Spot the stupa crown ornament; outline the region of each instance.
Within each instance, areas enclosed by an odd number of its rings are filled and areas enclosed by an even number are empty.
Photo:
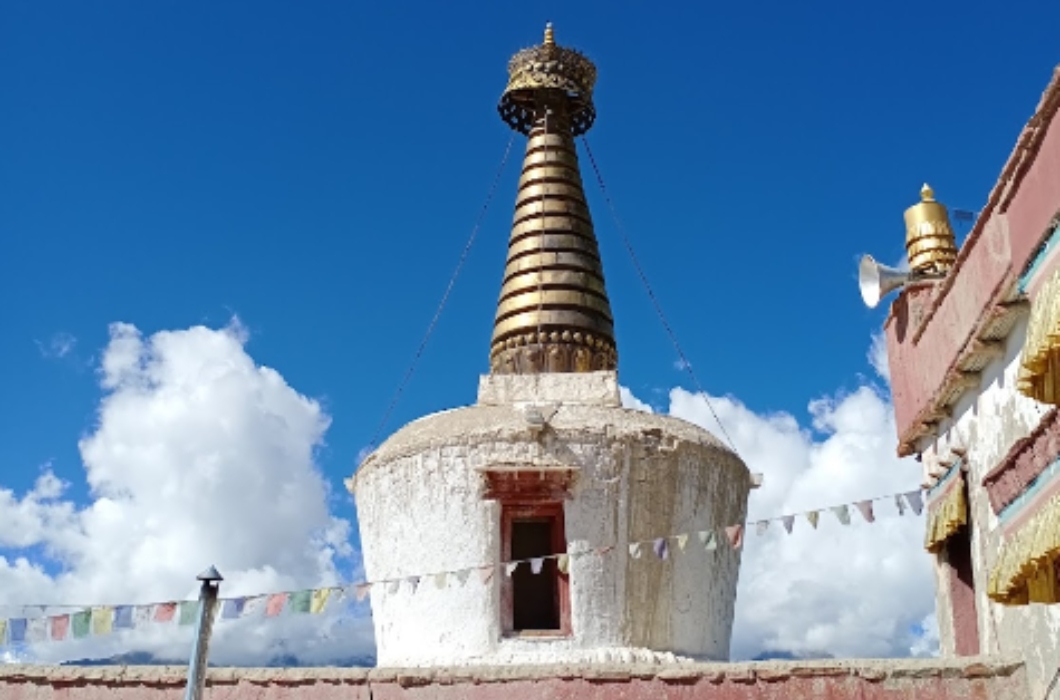
[[[955,238],[946,207],[935,200],[934,190],[925,183],[921,189],[921,201],[906,210],[904,216],[906,227],[906,247],[910,270],[917,273],[928,273],[939,274],[947,272],[952,266],[957,256],[957,248]]]
[[[501,116],[513,129],[529,136],[518,190],[503,281],[496,314],[490,356],[492,374],[519,374],[612,371],[617,365],[612,316],[596,237],[583,189],[574,137],[585,133],[595,121],[592,93],[597,68],[579,52],[556,45],[550,24],[546,27],[544,44],[518,52],[509,63],[509,82],[498,107]]]
[[[525,135],[530,133],[536,115],[538,91],[544,89],[559,90],[565,92],[570,103],[569,114],[573,136],[578,136],[587,132],[595,120],[595,109],[591,98],[597,75],[596,66],[578,51],[560,46],[555,43],[552,25],[547,23],[542,45],[522,50],[511,58],[508,65],[509,81],[498,107],[501,117],[513,129]]]

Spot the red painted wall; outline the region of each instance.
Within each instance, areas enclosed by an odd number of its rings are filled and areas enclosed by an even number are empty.
[[[956,378],[956,361],[985,323],[993,306],[1005,296],[1029,263],[1049,229],[1050,220],[1060,209],[1060,130],[1055,115],[1060,104],[1060,71],[1056,73],[1036,113],[1022,135],[973,231],[963,245],[953,271],[933,292],[904,292],[893,305],[886,326],[891,383],[901,455],[910,454],[910,442],[920,422],[930,415],[944,386]]]
[[[981,658],[961,661],[928,660],[789,662],[638,667],[634,666],[553,666],[402,670],[324,669],[211,669],[205,700],[518,700],[522,698],[547,698],[551,700],[690,700],[704,697],[713,700],[902,700],[915,697],[921,700],[1030,700],[1023,664]],[[178,700],[182,697],[185,669],[174,667],[52,667],[0,666],[0,696],[6,700]]]

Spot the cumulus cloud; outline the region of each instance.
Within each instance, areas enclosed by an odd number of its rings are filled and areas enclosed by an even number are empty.
[[[141,603],[193,598],[198,593],[194,575],[212,564],[224,575],[223,597],[333,585],[339,582],[341,566],[351,567],[351,523],[328,512],[329,489],[314,460],[330,420],[317,402],[298,393],[275,370],[255,364],[243,347],[248,337],[237,320],[221,330],[197,327],[145,336],[132,325],[114,324],[100,364],[100,384],[104,391],[95,427],[78,443],[92,500],[82,508],[63,498],[66,486],[47,470],[22,498],[0,489],[0,545],[10,556],[0,558],[0,603]],[[341,609],[344,615],[245,619],[217,625],[212,657],[218,663],[262,663],[287,652],[317,662],[372,651],[370,623]],[[141,629],[103,637],[37,645],[21,650],[21,657],[44,661],[105,656],[137,648],[168,659],[187,658],[191,628],[147,624]],[[295,648],[286,648],[284,640],[298,640]],[[6,616],[20,614],[8,606]]]
[[[869,525],[852,506],[851,524],[844,527],[830,511],[822,512],[817,530],[800,514],[790,535],[775,521],[761,537],[750,532],[742,559],[732,650],[735,660],[777,651],[800,656],[871,657],[935,654],[938,645],[930,561],[922,547],[923,519],[900,515],[892,499],[875,503],[876,521]],[[826,396],[809,402],[810,424],[802,425],[789,413],[757,414],[732,397],[709,397],[677,388],[670,392],[669,412],[720,435],[719,419],[751,471],[764,474],[763,487],[751,493],[750,522],[916,489],[920,474],[916,463],[895,457],[895,429],[891,406],[875,387],[865,385],[851,392]]]
[[[0,615],[12,617],[28,613],[15,603],[138,603],[192,598],[197,593],[193,575],[213,563],[225,577],[221,593],[227,597],[332,585],[360,574],[358,558],[349,546],[352,523],[329,512],[330,491],[314,460],[331,420],[316,402],[298,393],[274,370],[257,365],[246,351],[247,333],[237,321],[222,329],[196,327],[146,336],[133,326],[115,323],[98,368],[103,395],[95,424],[79,444],[91,499],[81,506],[66,497],[68,487],[46,467],[30,490],[22,495],[0,488]],[[892,502],[876,503],[877,521],[867,525],[854,510],[849,527],[825,511],[816,531],[800,516],[790,536],[775,522],[763,536],[748,534],[738,593],[733,658],[751,658],[770,651],[798,655],[873,656],[935,654],[938,645],[929,560],[921,545],[923,519],[899,516]],[[867,385],[812,400],[806,425],[788,413],[755,413],[733,397],[708,397],[673,388],[666,404],[653,407],[622,387],[622,405],[644,411],[666,411],[720,434],[719,418],[750,470],[764,474],[763,487],[751,493],[751,520],[813,509],[916,488],[920,472],[914,463],[896,458],[892,408],[875,387]],[[217,624],[210,659],[218,664],[260,664],[284,655],[308,663],[326,663],[374,651],[367,605],[341,606],[325,616],[294,615],[265,620],[261,615]],[[191,644],[191,627],[148,625],[118,634],[6,650],[0,661],[97,658],[138,649],[165,659],[186,659]],[[880,341],[874,338],[869,362],[881,373],[887,368]]]

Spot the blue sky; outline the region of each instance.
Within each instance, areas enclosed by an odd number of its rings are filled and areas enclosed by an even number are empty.
[[[420,3],[127,3],[14,3],[6,4],[0,24],[0,73],[8,105],[0,114],[0,203],[2,314],[0,434],[4,484],[28,486],[38,464],[51,460],[59,474],[77,473],[76,437],[92,423],[99,390],[89,364],[105,343],[108,323],[127,320],[146,332],[201,323],[219,325],[236,312],[251,331],[253,356],[326,405],[334,418],[323,463],[334,480],[352,470],[417,347],[480,207],[509,135],[494,111],[510,53],[538,41],[545,20],[554,21],[560,42],[582,49],[599,64],[598,123],[589,136],[618,210],[672,324],[707,391],[734,394],[756,409],[803,412],[806,400],[865,371],[865,340],[883,316],[863,309],[854,282],[855,256],[864,251],[892,261],[902,256],[902,214],[926,179],[949,206],[979,209],[1058,58],[1047,11],[1031,23],[1019,12],[978,11],[962,3],[819,4],[765,3],[672,6],[637,2],[500,4]],[[473,400],[477,374],[484,371],[517,174],[517,149],[444,317],[389,428],[426,412]],[[585,173],[616,315],[623,382],[642,395],[684,380],[589,173]],[[38,347],[61,332],[78,340],[68,361],[46,361]]]
[[[146,334],[203,324],[219,329],[237,314],[249,334],[247,353],[321,405],[332,420],[318,461],[326,480],[339,493],[412,358],[477,216],[510,134],[495,112],[510,54],[539,41],[545,21],[554,22],[559,43],[581,49],[598,63],[597,122],[588,137],[641,262],[706,391],[733,396],[758,415],[785,412],[809,423],[808,402],[826,393],[856,389],[871,372],[865,351],[885,312],[864,309],[856,289],[856,258],[865,251],[894,264],[904,254],[902,214],[926,180],[951,208],[980,209],[1059,57],[1055,36],[1060,4],[1027,2],[1022,11],[964,3],[657,3],[631,2],[441,3],[115,2],[7,2],[0,11],[0,328],[0,486],[23,493],[48,462],[79,503],[89,498],[77,441],[95,428],[102,392],[97,368],[113,322],[129,322]],[[523,141],[519,138],[474,248],[429,346],[386,431],[428,412],[472,402],[487,353]],[[689,385],[632,267],[583,154],[583,169],[616,318],[622,382],[644,401],[665,406],[670,388]],[[348,501],[333,510],[350,518]]]

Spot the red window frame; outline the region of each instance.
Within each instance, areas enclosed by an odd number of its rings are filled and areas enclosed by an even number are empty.
[[[501,501],[501,546],[502,562],[511,561],[512,525],[515,520],[544,519],[552,522],[552,554],[566,553],[566,540],[563,503],[534,503]],[[502,575],[500,604],[502,633],[506,637],[568,637],[572,635],[569,583],[569,573],[564,573],[556,569],[556,595],[559,608],[559,630],[514,630],[514,588],[512,578]]]

